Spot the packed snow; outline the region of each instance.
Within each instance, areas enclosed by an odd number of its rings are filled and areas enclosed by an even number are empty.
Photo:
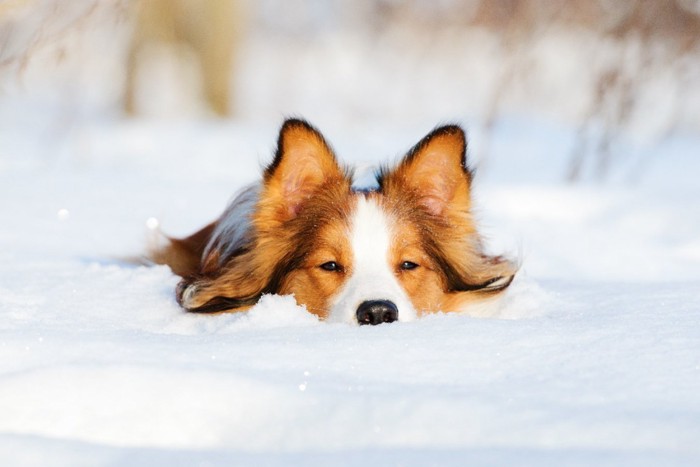
[[[290,297],[266,296],[249,313],[213,315],[186,314],[176,304],[173,291],[178,279],[167,268],[136,265],[129,260],[142,253],[156,228],[173,235],[187,234],[217,216],[237,189],[260,178],[260,167],[269,161],[279,121],[266,126],[219,122],[98,121],[60,137],[25,124],[0,133],[0,408],[0,457],[3,465],[626,465],[697,465],[700,461],[700,200],[698,138],[678,136],[648,150],[646,166],[625,182],[632,171],[619,167],[619,183],[564,184],[561,153],[574,141],[574,131],[541,121],[505,120],[493,131],[489,159],[472,161],[480,167],[474,188],[478,217],[492,249],[517,255],[523,266],[509,293],[489,316],[432,315],[413,322],[365,327],[320,322]],[[382,129],[375,126],[351,133],[319,121],[343,161],[363,167],[394,160],[431,128]],[[471,125],[471,144],[478,149],[483,132]]]

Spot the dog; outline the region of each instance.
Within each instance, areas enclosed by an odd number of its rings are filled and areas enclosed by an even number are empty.
[[[183,278],[175,290],[178,303],[187,311],[202,313],[244,311],[255,305],[263,294],[293,294],[297,303],[322,319],[372,325],[397,321],[409,321],[429,312],[467,312],[471,306],[497,296],[507,289],[517,272],[517,265],[506,257],[486,254],[472,214],[471,189],[473,173],[466,165],[466,133],[457,125],[439,126],[417,143],[394,168],[383,167],[376,172],[376,189],[354,189],[352,172],[339,164],[331,147],[318,130],[302,119],[288,119],[282,124],[273,161],[264,169],[262,182],[247,187],[236,196],[219,219],[186,238],[168,238],[166,244],[151,253],[152,262],[166,265]]]

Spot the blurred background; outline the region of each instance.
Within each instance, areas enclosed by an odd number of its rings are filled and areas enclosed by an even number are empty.
[[[556,177],[570,181],[610,179],[617,168],[624,178],[644,168],[650,150],[673,137],[700,136],[700,0],[206,0],[4,0],[0,2],[0,147],[16,131],[30,132],[31,138],[61,141],[95,122],[156,121],[238,122],[248,125],[276,126],[288,115],[303,116],[332,135],[354,138],[382,139],[380,128],[413,134],[414,140],[436,124],[447,121],[464,122],[479,141],[472,149],[474,159],[488,166],[493,133],[504,127],[530,128],[532,124],[565,129],[565,143],[557,143]],[[14,151],[31,153],[31,140],[19,145],[13,140]]]

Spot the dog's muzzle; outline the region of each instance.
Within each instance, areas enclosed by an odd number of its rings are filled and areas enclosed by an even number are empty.
[[[390,323],[396,321],[398,318],[398,310],[396,306],[393,302],[386,300],[374,300],[370,301],[366,301],[360,304],[356,312],[357,320],[360,325],[370,324],[375,325],[383,323]]]

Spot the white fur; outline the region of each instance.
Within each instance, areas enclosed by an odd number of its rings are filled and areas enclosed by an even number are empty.
[[[390,246],[397,236],[391,226],[391,221],[375,201],[358,194],[358,202],[351,219],[349,235],[351,242],[353,260],[349,271],[350,275],[345,284],[333,300],[328,320],[353,323],[357,323],[356,310],[362,302],[370,300],[389,300],[397,306],[399,313],[398,321],[409,321],[416,318],[416,312],[394,273],[395,265],[389,264]]]
[[[251,220],[251,215],[258,201],[260,192],[260,188],[259,184],[253,184],[245,188],[234,197],[221,217],[211,236],[210,240],[203,252],[203,258],[206,258],[212,249],[218,249],[220,253],[219,263],[222,264],[238,249],[245,245],[250,240]]]

